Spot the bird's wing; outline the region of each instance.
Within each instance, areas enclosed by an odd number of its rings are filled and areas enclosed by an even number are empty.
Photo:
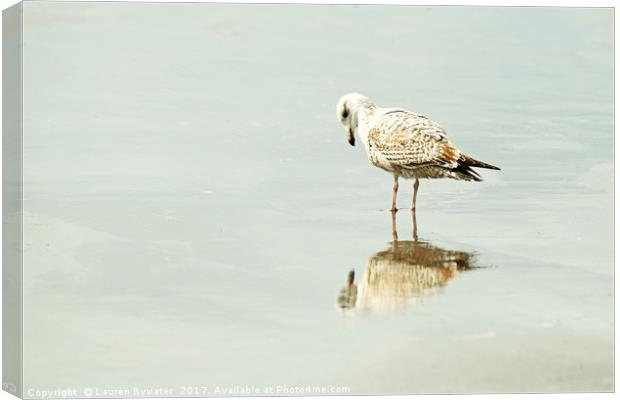
[[[458,160],[461,155],[460,151],[448,141],[447,136],[442,127],[435,122],[422,115],[402,110],[393,110],[382,115],[369,131],[368,144],[384,160],[395,166],[413,169],[430,165],[437,165],[455,169]]]

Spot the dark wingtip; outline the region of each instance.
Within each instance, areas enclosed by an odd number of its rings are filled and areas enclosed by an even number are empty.
[[[500,168],[496,166],[486,163],[465,155],[464,154],[460,160],[459,158],[459,164],[462,164],[468,167],[484,168],[485,169],[500,170]]]
[[[473,167],[480,168],[495,170],[500,170],[500,168],[496,166],[482,162],[481,162],[477,160],[473,160],[476,162],[469,165],[469,166]]]

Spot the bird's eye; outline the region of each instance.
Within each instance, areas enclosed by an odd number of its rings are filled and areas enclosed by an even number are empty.
[[[349,110],[345,107],[344,106],[342,113],[342,117],[343,119],[347,118],[349,114]]]

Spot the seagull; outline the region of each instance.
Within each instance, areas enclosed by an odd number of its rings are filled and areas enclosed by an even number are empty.
[[[500,170],[500,168],[465,155],[448,140],[446,133],[440,125],[423,115],[400,108],[379,108],[366,96],[356,93],[349,93],[340,98],[337,104],[337,118],[345,129],[348,142],[354,147],[356,131],[365,148],[369,161],[373,165],[390,173],[394,176],[391,212],[397,212],[396,201],[400,178],[407,179],[415,179],[412,206],[411,210],[415,211],[417,194],[420,178],[436,179],[445,178],[468,181],[482,181],[481,176],[472,167]]]

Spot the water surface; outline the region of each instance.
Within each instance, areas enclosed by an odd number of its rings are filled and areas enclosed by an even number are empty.
[[[116,390],[171,388],[173,395],[190,395],[188,387],[229,388],[238,386],[347,388],[353,394],[498,392],[607,391],[613,390],[613,18],[612,9],[240,5],[34,2],[24,4],[24,390],[69,388],[109,397]],[[398,211],[393,227],[389,212],[392,177],[369,165],[361,147],[350,148],[334,115],[338,97],[352,91],[364,93],[381,106],[401,106],[420,112],[441,123],[454,143],[467,154],[501,167],[503,171],[482,171],[485,182],[422,181],[418,197],[416,241],[410,211]],[[402,183],[398,206],[410,206],[410,181]],[[357,298],[346,292],[351,269]],[[418,258],[424,251],[440,259],[439,264]]]

